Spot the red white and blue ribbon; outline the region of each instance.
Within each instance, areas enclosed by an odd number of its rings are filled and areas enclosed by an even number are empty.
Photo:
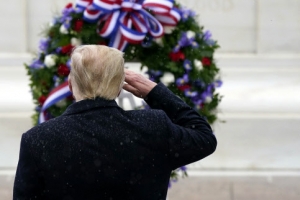
[[[69,89],[68,83],[67,81],[52,90],[46,99],[46,100],[43,105],[41,109],[41,111],[39,117],[39,123],[42,123],[48,120],[46,115],[46,111],[47,109],[61,100],[65,99],[66,98],[71,95],[72,95],[71,91]]]
[[[101,37],[109,39],[109,46],[116,48],[122,51],[124,51],[128,43],[137,44],[141,43],[143,41],[147,34],[149,34],[154,38],[158,38],[163,36],[163,26],[176,26],[181,17],[178,9],[174,8],[174,0],[77,0],[76,7],[82,9],[83,11],[84,20],[91,22],[98,22],[100,27],[98,32]]]

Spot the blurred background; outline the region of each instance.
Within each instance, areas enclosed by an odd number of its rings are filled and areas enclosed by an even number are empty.
[[[293,200],[300,199],[300,56],[300,0],[179,0],[183,5],[196,11],[201,25],[212,32],[213,36],[221,46],[216,55],[217,63],[221,70],[221,75],[224,85],[218,90],[224,97],[218,111],[220,120],[227,122],[217,122],[213,127],[218,140],[218,147],[215,153],[199,162],[188,166],[189,177],[172,184],[168,199],[173,200],[185,199],[192,200],[245,200],[276,199]],[[34,107],[29,90],[29,81],[23,63],[29,62],[37,51],[43,28],[70,0],[14,0],[8,1],[0,0],[0,133],[0,200],[7,200],[12,198],[12,188],[15,170],[17,164],[21,134],[25,132],[32,127],[31,117]],[[138,64],[128,64],[129,68],[138,71]]]

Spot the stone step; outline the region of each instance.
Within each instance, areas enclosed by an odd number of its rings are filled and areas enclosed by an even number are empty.
[[[289,200],[296,200],[300,199],[300,175],[295,175],[283,174],[279,175],[275,173],[263,175],[256,172],[251,174],[247,173],[237,176],[232,173],[223,172],[215,174],[207,172],[200,176],[191,176],[187,178],[181,179],[177,182],[172,184],[171,188],[168,191],[168,196],[167,200],[180,200],[184,199],[193,200],[236,200],[280,200],[284,199]],[[7,175],[0,172],[0,200],[8,200],[12,199],[12,192],[14,177],[14,175]]]

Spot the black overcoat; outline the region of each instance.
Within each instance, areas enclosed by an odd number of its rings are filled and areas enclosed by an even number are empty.
[[[15,200],[20,199],[78,200],[165,200],[168,188],[168,184],[171,171],[177,168],[202,159],[215,151],[217,142],[208,123],[195,111],[170,91],[162,84],[158,84],[148,95],[146,101],[152,109],[144,110],[125,111],[118,106],[114,100],[107,100],[100,98],[93,100],[84,100],[71,104],[62,115],[37,126],[22,135],[19,161],[15,178],[13,195]]]

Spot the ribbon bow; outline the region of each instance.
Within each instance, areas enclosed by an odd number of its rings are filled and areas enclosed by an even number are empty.
[[[181,17],[178,9],[174,8],[174,0],[77,0],[76,7],[83,10],[83,19],[89,22],[99,22],[101,28],[99,28],[98,32],[101,37],[110,39],[109,46],[119,49],[119,50],[124,51],[128,43],[137,44],[141,43],[148,33],[154,38],[158,38],[163,36],[163,25],[172,26],[176,26]]]

